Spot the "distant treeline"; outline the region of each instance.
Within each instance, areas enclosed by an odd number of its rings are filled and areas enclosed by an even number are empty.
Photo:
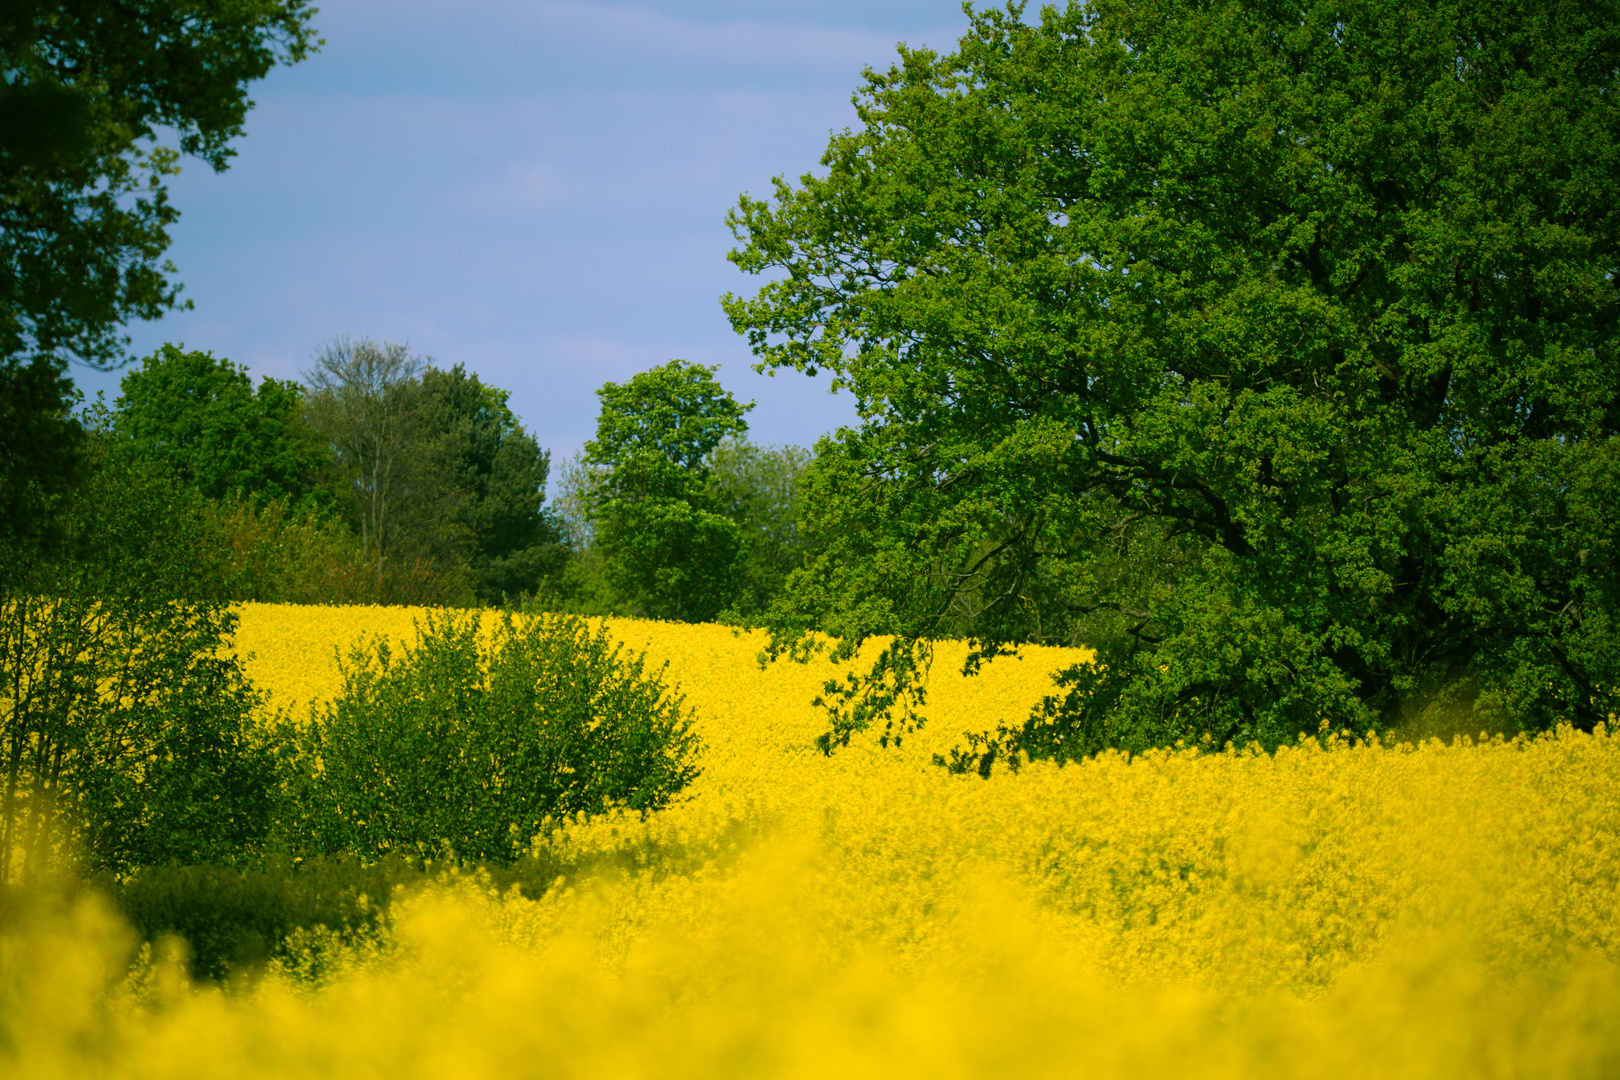
[[[256,387],[245,368],[207,352],[167,344],[126,373],[115,403],[97,402],[83,413],[85,470],[100,477],[67,497],[95,515],[110,482],[168,510],[140,536],[189,553],[187,593],[216,600],[311,603],[396,603],[468,606],[527,601],[574,614],[625,613],[677,619],[746,618],[762,613],[800,558],[793,523],[794,488],[811,455],[798,447],[764,448],[747,442],[744,411],[704,368],[674,361],[621,387],[606,384],[599,437],[561,469],[559,498],[545,505],[552,459],[508,407],[508,394],[457,364],[445,369],[397,344],[342,337],[322,345],[301,382],[264,377]]]

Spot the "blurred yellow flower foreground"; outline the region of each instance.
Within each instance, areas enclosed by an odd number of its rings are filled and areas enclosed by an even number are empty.
[[[761,638],[725,628],[624,621],[610,628],[678,682],[699,714],[705,772],[685,802],[650,819],[575,824],[552,840],[605,869],[541,896],[503,895],[468,877],[398,902],[393,940],[314,983],[278,974],[226,991],[192,989],[158,965],[144,994],[99,991],[119,966],[123,937],[93,904],[34,917],[28,933],[0,937],[11,1045],[0,1048],[0,1074],[21,1077],[812,1077],[1599,1077],[1620,1075],[1620,740],[1607,734],[1391,748],[1308,745],[1267,755],[1172,753],[956,778],[929,764],[963,732],[1021,718],[1072,654],[1038,649],[960,679],[961,646],[939,647],[926,728],[897,750],[859,744],[826,759],[810,745],[820,721],[809,703],[831,666],[756,665]],[[298,714],[337,688],[333,652],[372,632],[409,636],[410,610],[248,606],[238,639],[256,681]]]

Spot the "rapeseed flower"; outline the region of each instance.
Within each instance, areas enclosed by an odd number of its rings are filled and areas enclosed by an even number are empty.
[[[1021,718],[1076,653],[1035,648],[962,679],[963,645],[940,643],[929,693],[928,725],[897,750],[858,742],[828,758],[813,747],[822,720],[809,703],[833,670],[826,661],[759,667],[760,637],[725,627],[608,620],[609,631],[668,671],[697,712],[705,769],[685,800],[656,814],[561,822],[538,842],[604,868],[535,896],[501,891],[472,874],[397,901],[387,947],[360,950],[318,983],[280,973],[232,991],[189,988],[159,959],[149,977],[170,987],[162,1001],[108,992],[100,1014],[50,1005],[94,993],[97,971],[116,972],[116,925],[93,905],[41,915],[7,940],[0,987],[10,1041],[0,1053],[13,1075],[452,1077],[1141,1076],[1602,1076],[1620,1069],[1620,739],[1606,732],[1398,745],[1311,738],[1276,751],[1175,749],[978,776],[950,776],[930,762],[969,731]],[[409,609],[247,606],[237,644],[274,708],[304,710],[338,690],[335,655],[370,634],[411,635]]]

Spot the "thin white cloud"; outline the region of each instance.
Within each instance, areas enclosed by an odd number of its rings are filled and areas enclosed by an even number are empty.
[[[633,57],[695,61],[718,66],[761,66],[806,70],[857,71],[865,65],[884,67],[895,59],[896,36],[871,29],[819,25],[805,20],[756,18],[707,21],[677,15],[643,4],[592,3],[581,0],[373,0],[322,4],[333,22],[334,36],[346,36],[339,27],[363,26],[386,35],[410,34],[405,28],[412,24],[440,24],[447,35],[459,37],[482,26],[499,27],[504,43],[532,39],[548,50],[560,44],[573,51],[606,53],[618,59]],[[942,3],[940,12],[952,21],[905,37],[911,46],[952,47],[964,27],[954,4]]]
[[[856,69],[867,64],[884,64],[894,57],[896,42],[885,35],[867,30],[751,20],[733,20],[706,24],[684,19],[644,6],[561,2],[532,5],[532,17],[548,29],[568,34],[576,40],[660,56],[725,64],[751,63],[802,68]]]

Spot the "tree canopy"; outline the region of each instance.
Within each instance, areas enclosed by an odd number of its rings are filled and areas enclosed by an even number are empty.
[[[495,601],[537,591],[541,579],[557,571],[564,550],[558,522],[542,508],[550,459],[506,405],[507,391],[486,384],[459,365],[442,370],[401,344],[343,336],[322,345],[307,376],[303,415],[336,459],[339,496],[384,595],[403,602]]]
[[[737,591],[742,535],[737,522],[725,514],[709,484],[708,456],[725,438],[746,432],[745,414],[753,404],[741,405],[714,379],[713,369],[673,359],[665,365],[637,374],[626,384],[607,383],[597,391],[601,404],[596,437],[585,445],[584,463],[595,475],[586,508],[604,561],[603,575],[610,586],[651,617],[704,621],[712,618],[731,602]]]
[[[736,264],[773,280],[723,305],[764,366],[828,371],[855,395],[863,422],[821,442],[804,507],[813,554],[772,614],[781,648],[813,626],[841,635],[846,653],[871,634],[900,635],[883,666],[832,699],[833,741],[902,706],[926,636],[968,635],[986,656],[1027,641],[1095,645],[1098,662],[1071,670],[1046,708],[978,747],[981,765],[1002,749],[1066,755],[1203,738],[1275,742],[1326,724],[1358,731],[1449,716],[1460,726],[1591,725],[1620,707],[1620,441],[1620,7],[1613,3],[1357,0],[1329,5],[1223,0],[1095,0],[1024,19],[1022,7],[970,12],[971,29],[951,55],[902,48],[898,66],[868,75],[856,101],[861,126],[833,136],[818,172],[732,211]]]
[[[452,496],[439,463],[426,449],[428,429],[422,406],[421,375],[428,365],[428,358],[412,354],[406,345],[343,335],[326,342],[316,351],[313,366],[304,373],[307,390],[305,416],[332,452],[340,477],[340,489],[349,505],[351,523],[366,554],[382,573],[384,560],[429,557],[443,561],[459,548],[460,534],[451,526]]]
[[[615,467],[642,453],[661,458],[682,469],[700,468],[706,456],[726,437],[747,431],[744,417],[754,404],[740,405],[713,377],[714,368],[671,359],[668,363],[637,374],[626,384],[606,383],[596,392],[601,402],[596,435],[586,447],[590,460],[606,467]]]
[[[165,184],[183,154],[197,157],[217,171],[225,170],[251,104],[246,85],[265,76],[276,63],[298,63],[317,47],[310,0],[16,0],[0,16],[0,60],[5,70],[0,102],[0,357],[26,353],[111,368],[125,360],[122,324],[130,318],[154,319],[180,302],[163,256],[177,211],[168,201]]]
[[[212,500],[227,498],[239,491],[262,500],[278,499],[290,503],[331,501],[322,483],[329,464],[326,449],[300,416],[302,388],[294,382],[265,377],[255,390],[246,369],[204,351],[185,351],[183,346],[167,344],[122,378],[115,420],[118,435],[148,464],[176,477],[181,484]]]

